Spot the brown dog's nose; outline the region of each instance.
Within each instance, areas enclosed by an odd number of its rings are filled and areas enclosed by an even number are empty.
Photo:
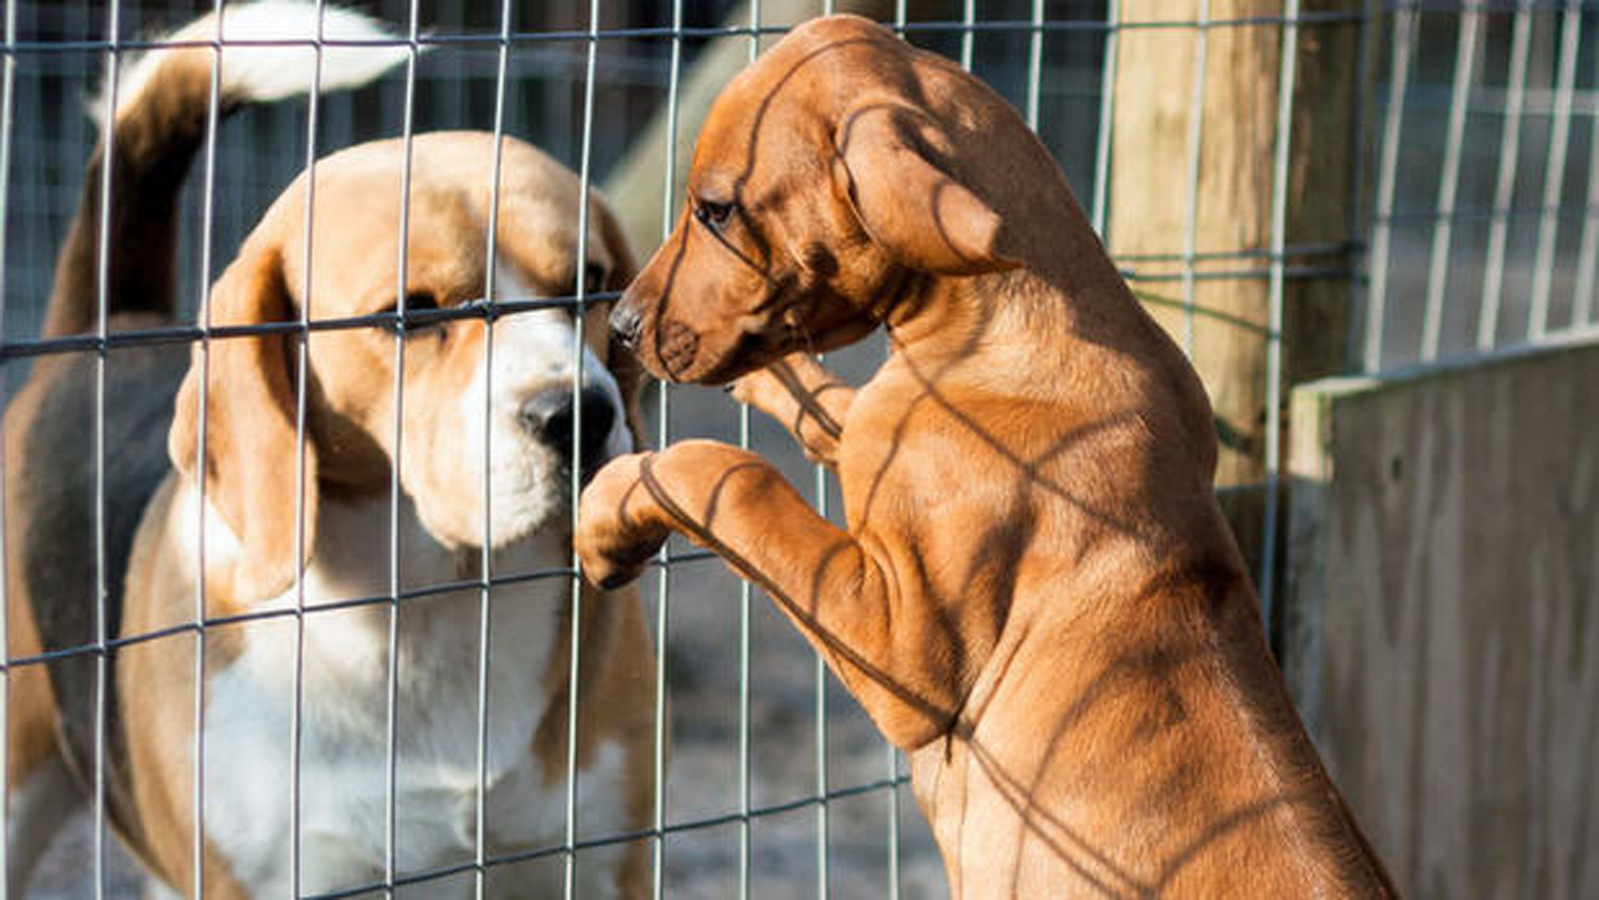
[[[614,335],[625,345],[630,349],[634,348],[642,325],[642,317],[636,308],[623,300],[614,306],[609,317],[609,326]]]
[[[578,395],[574,405],[574,394],[570,386],[555,386],[536,393],[523,404],[520,414],[522,426],[535,438],[549,446],[564,459],[578,466],[580,479],[585,482],[606,458],[607,442],[617,413],[605,391],[597,387],[585,387]],[[580,410],[581,416],[577,440],[580,445],[578,459],[574,458],[574,418]]]

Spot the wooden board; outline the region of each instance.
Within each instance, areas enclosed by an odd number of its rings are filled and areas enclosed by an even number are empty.
[[[1292,513],[1289,560],[1287,671],[1299,702],[1338,783],[1407,897],[1599,898],[1599,568],[1599,344],[1513,355],[1482,364],[1386,380],[1334,380],[1301,387],[1293,396]]]

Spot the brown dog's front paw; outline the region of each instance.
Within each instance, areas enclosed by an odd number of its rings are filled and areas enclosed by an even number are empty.
[[[641,479],[642,467],[650,454],[632,454],[613,459],[596,474],[580,498],[574,545],[584,576],[590,583],[608,591],[640,577],[645,564],[664,542],[669,533],[654,514],[653,502]]]

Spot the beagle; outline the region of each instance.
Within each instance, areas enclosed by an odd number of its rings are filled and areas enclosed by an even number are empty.
[[[602,303],[576,315],[568,302],[484,306],[481,297],[520,301],[620,290],[635,265],[610,211],[591,194],[586,237],[578,234],[581,189],[576,175],[524,142],[458,131],[366,144],[327,156],[283,191],[210,291],[202,321],[213,333],[195,347],[130,340],[106,352],[103,398],[92,354],[44,355],[6,415],[9,888],[20,897],[35,861],[63,819],[99,786],[109,824],[158,881],[155,893],[240,899],[352,890],[397,876],[413,897],[471,896],[477,852],[534,858],[486,871],[490,896],[551,896],[561,888],[568,801],[568,704],[575,695],[578,838],[644,829],[654,780],[652,648],[635,591],[572,593],[571,480],[635,445],[637,369],[609,349]],[[192,46],[153,51],[122,76],[113,129],[89,163],[81,207],[62,250],[44,335],[56,338],[97,329],[100,167],[111,164],[114,183],[106,291],[110,332],[171,327],[177,189],[206,129],[216,22],[208,16],[172,36]],[[358,85],[405,57],[371,20],[331,8],[317,33],[315,4],[270,2],[226,8],[229,37],[326,36],[320,89]],[[218,84],[223,109],[314,89],[305,46],[229,47]],[[575,870],[580,897],[638,896],[644,888],[643,845],[618,843],[579,852]],[[103,460],[87,436],[97,408],[104,408]]]
[[[914,791],[933,831],[958,898],[1101,896],[1252,897],[1377,896],[1392,889],[1299,723],[1265,643],[1256,597],[1211,486],[1218,442],[1204,389],[1180,352],[1131,296],[1044,147],[1000,96],[946,59],[913,48],[873,22],[841,15],[800,26],[735,79],[714,103],[697,143],[679,225],[614,308],[612,324],[652,373],[675,381],[734,384],[736,394],[786,423],[809,453],[837,471],[848,528],[826,522],[759,456],[709,440],[612,460],[583,491],[576,542],[586,576],[602,586],[622,584],[673,530],[713,550],[768,592],[910,761]],[[805,354],[845,346],[884,325],[891,357],[859,391],[846,387]]]

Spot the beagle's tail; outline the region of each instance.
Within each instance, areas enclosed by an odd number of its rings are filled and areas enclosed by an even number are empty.
[[[58,257],[54,286],[45,315],[43,335],[56,336],[91,330],[98,323],[104,167],[110,145],[110,203],[106,281],[107,313],[140,312],[170,315],[174,308],[178,197],[192,158],[205,140],[211,113],[214,67],[219,118],[247,103],[360,86],[406,59],[410,50],[374,20],[353,11],[327,6],[319,22],[317,4],[303,0],[263,0],[224,8],[220,30],[215,12],[161,38],[167,45],[142,54],[111,75],[93,113],[100,120],[101,139],[87,165],[78,209]],[[109,128],[104,120],[106,93],[116,100]],[[217,56],[218,39],[227,43]]]

